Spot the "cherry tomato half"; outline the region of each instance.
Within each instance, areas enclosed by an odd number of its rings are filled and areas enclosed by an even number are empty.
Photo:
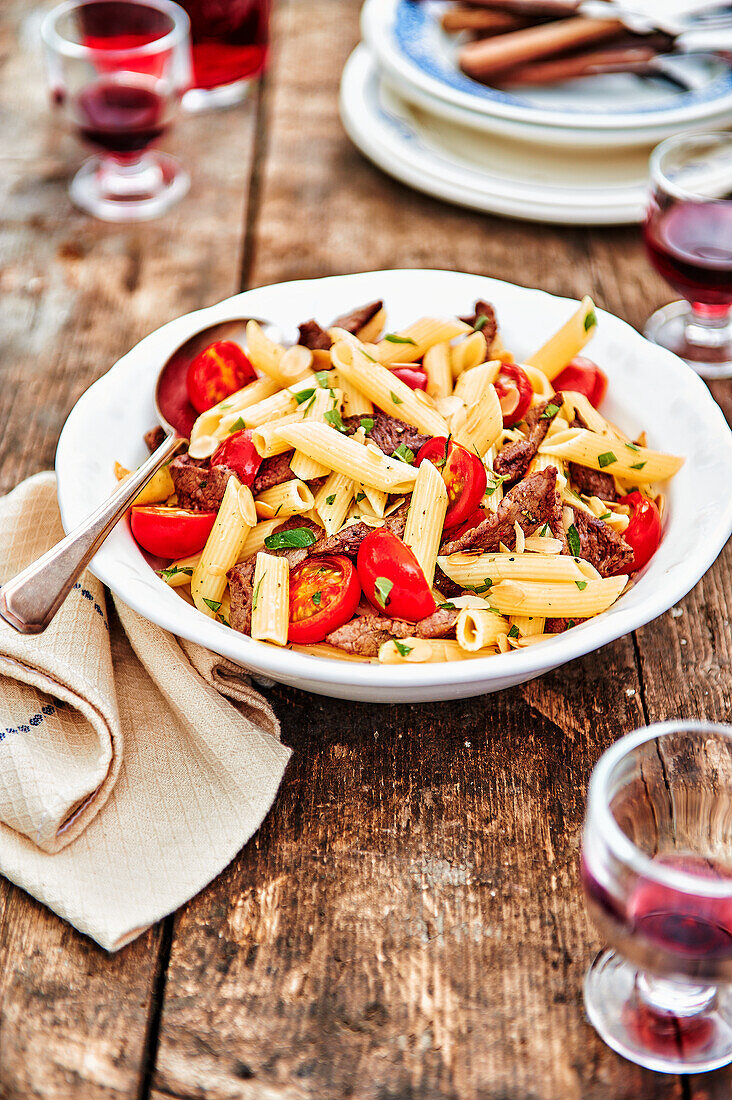
[[[467,518],[461,525],[450,532],[451,539],[456,539],[462,536],[463,534],[477,526],[486,518],[486,513],[483,509],[479,507],[472,513]]]
[[[585,395],[594,407],[598,408],[605,396],[608,384],[607,375],[591,360],[581,355],[573,359],[553,381],[553,385],[556,391],[573,391]]]
[[[242,484],[251,485],[255,479],[263,458],[258,453],[252,439],[252,432],[246,429],[234,433],[221,442],[211,458],[211,466],[222,465],[234,470]]]
[[[136,506],[131,509],[130,523],[133,536],[143,549],[156,556],[173,559],[194,554],[203,549],[216,519],[217,512],[190,512],[182,509],[157,506]]]
[[[415,462],[416,467],[425,459],[429,460],[441,471],[448,495],[448,508],[444,524],[446,530],[464,523],[477,508],[485,493],[487,482],[486,470],[479,457],[462,446],[443,437],[436,437],[425,443],[418,453]]]
[[[618,572],[624,573],[637,571],[644,567],[654,554],[661,540],[662,532],[660,513],[655,503],[642,495],[638,490],[620,498],[620,503],[631,508],[630,523],[623,533],[623,537],[634,551],[633,561]]]
[[[306,560],[290,573],[290,621],[288,629],[288,640],[293,643],[304,644],[320,642],[332,631],[343,625],[352,617],[361,596],[361,588],[356,570],[348,557],[340,555],[314,557]]]
[[[202,351],[190,364],[187,374],[187,388],[190,401],[200,414],[211,407],[242,388],[256,378],[256,373],[248,358],[238,345],[230,341],[216,341]]]
[[[372,530],[364,539],[359,549],[357,560],[358,573],[363,591],[369,601],[378,611],[391,617],[415,622],[431,614],[436,608],[436,603],[424,574],[414,553],[396,534],[386,528]]]
[[[412,389],[415,390],[426,390],[428,381],[426,372],[418,367],[406,367],[400,367],[392,368],[392,373]]]
[[[508,427],[523,420],[533,398],[533,389],[528,377],[523,369],[515,364],[502,362],[501,368],[494,384],[502,410],[504,427]]]

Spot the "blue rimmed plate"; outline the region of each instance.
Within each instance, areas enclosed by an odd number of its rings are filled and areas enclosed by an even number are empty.
[[[501,91],[476,82],[461,72],[456,61],[461,39],[443,32],[438,18],[447,4],[430,0],[366,0],[362,13],[362,33],[382,67],[407,97],[410,88],[433,101],[466,113],[479,125],[491,120],[542,128],[540,136],[549,143],[558,139],[558,131],[564,131],[586,144],[590,140],[636,143],[656,141],[682,127],[713,121],[716,126],[732,119],[732,72],[724,60],[708,57],[689,57],[681,60],[695,80],[695,91],[684,91],[664,82],[626,74],[611,74],[544,88]],[[469,126],[468,116],[461,120]]]

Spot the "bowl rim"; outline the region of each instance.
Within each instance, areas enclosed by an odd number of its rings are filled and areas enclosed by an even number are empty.
[[[536,646],[469,660],[429,664],[384,665],[321,657],[262,644],[204,615],[183,600],[158,577],[140,554],[146,572],[145,582],[160,584],[161,601],[155,605],[125,590],[124,575],[109,558],[109,543],[102,547],[88,568],[124,602],[144,617],[172,633],[211,650],[258,674],[276,679],[311,681],[327,694],[328,684],[365,689],[423,689],[475,684],[477,694],[487,691],[496,680],[524,681],[598,649],[652,621],[685,596],[711,567],[732,532],[732,493],[719,507],[713,528],[694,554],[675,564],[673,574],[649,591],[635,606],[614,605],[611,616],[606,612]],[[312,283],[327,292],[328,284],[384,278],[467,280],[473,284],[469,292],[476,297],[487,295],[498,285],[549,298],[572,307],[579,301],[482,275],[428,268],[383,270],[281,282],[254,288],[171,320],[143,338],[80,396],[62,429],[56,453],[59,504],[64,530],[69,531],[80,518],[73,518],[73,478],[66,480],[65,469],[79,457],[74,454],[76,424],[83,424],[112,373],[123,371],[166,331],[177,343],[200,326],[262,306],[250,304],[276,288],[283,294]],[[732,434],[723,415],[701,378],[673,354],[655,345],[649,345],[665,360],[671,386],[675,378],[694,390],[710,424],[716,423],[721,449],[726,447],[727,457],[719,460],[728,469],[732,464]],[[598,317],[609,319],[640,347],[648,342],[636,330],[613,314],[598,308]]]

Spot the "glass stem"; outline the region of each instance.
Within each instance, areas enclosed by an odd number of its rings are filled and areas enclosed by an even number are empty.
[[[100,164],[99,177],[101,188],[106,197],[113,200],[143,198],[155,193],[162,183],[162,173],[155,159],[146,153],[135,157],[120,158],[112,156],[105,157]]]
[[[725,305],[711,305],[691,302],[691,311],[685,332],[686,338],[690,344],[712,348],[725,346],[732,337],[732,307]]]
[[[705,1013],[714,1005],[717,995],[717,987],[713,985],[694,985],[655,976],[641,970],[636,978],[636,987],[639,998],[643,1004],[655,1014],[662,1016],[671,1016],[681,1018],[693,1017]]]

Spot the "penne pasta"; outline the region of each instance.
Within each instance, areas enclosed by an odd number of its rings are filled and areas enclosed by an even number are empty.
[[[383,518],[388,502],[388,493],[363,484],[357,484],[355,490],[355,499],[357,504],[362,502],[359,499],[359,495],[363,493],[369,506],[375,517],[379,518]]]
[[[242,486],[233,474],[229,479],[216,520],[191,577],[191,594],[196,607],[212,619],[220,609],[221,601],[227,585],[227,572],[237,562],[249,530],[256,525],[256,514],[251,491],[247,486]]]
[[[435,344],[448,342],[461,335],[472,332],[470,326],[457,320],[441,320],[430,318],[423,318],[411,324],[401,331],[395,334],[388,335],[376,345],[375,357],[381,364],[410,363],[417,361]]]
[[[492,587],[490,594],[491,604],[502,614],[511,616],[520,615],[537,615],[552,617],[588,618],[607,610],[618,598],[627,584],[628,576],[622,576],[583,581],[553,583],[531,580],[505,580]]]
[[[255,369],[272,379],[282,388],[288,387],[293,383],[312,374],[312,353],[299,345],[286,349],[266,336],[257,321],[251,320],[246,325],[247,354]]]
[[[423,639],[415,637],[409,637],[399,640],[394,639],[384,642],[379,649],[378,659],[380,663],[393,664],[439,663],[447,661],[478,658],[495,655],[495,648],[491,647],[486,649],[471,651],[466,650],[456,641],[449,639]]]
[[[620,441],[614,442],[606,436],[580,428],[572,428],[548,439],[540,446],[539,453],[555,455],[568,462],[575,462],[593,469],[605,471],[616,477],[624,478],[638,484],[667,480],[675,475],[684,463],[684,459]]]
[[[465,588],[474,589],[479,594],[485,593],[492,604],[492,586],[506,580],[529,580],[539,582],[573,583],[599,578],[599,573],[589,562],[566,555],[557,555],[502,553],[482,553],[459,552],[449,555],[439,555],[436,562],[448,577]]]
[[[448,505],[448,498],[444,480],[432,462],[425,460],[419,466],[405,525],[403,540],[413,551],[429,585],[433,582],[436,562]]]
[[[252,638],[281,646],[286,646],[290,616],[289,609],[289,565],[286,559],[258,551],[253,579],[253,597],[251,619],[251,634]]]
[[[338,373],[335,366],[332,371],[334,378],[334,385],[338,387],[341,394],[341,407],[343,416],[348,417],[357,415],[367,417],[373,413],[373,403],[346,377]]]
[[[252,441],[259,455],[263,458],[267,458],[282,454],[292,449],[286,441],[279,435],[279,428],[288,424],[300,423],[303,419],[299,412],[292,412],[260,425],[252,430]]]
[[[534,391],[535,397],[543,401],[552,397],[555,391],[551,383],[545,374],[539,369],[528,364],[520,364],[528,378]]]
[[[453,379],[458,379],[463,372],[484,363],[488,357],[488,350],[485,338],[481,331],[473,331],[465,338],[450,348],[450,359],[451,371]]]
[[[510,628],[509,621],[489,609],[465,608],[459,613],[456,625],[456,639],[461,648],[470,652],[474,652],[492,646],[497,646],[499,636],[507,636]]]
[[[153,504],[165,501],[175,493],[175,486],[167,464],[154,474],[135,499],[132,506]],[[115,475],[120,483],[126,480],[133,472],[115,462]]]
[[[277,382],[268,378],[261,378],[249,384],[200,415],[195,422],[191,433],[190,446],[195,450],[189,450],[193,457],[204,458],[211,454],[220,441],[216,434],[223,417],[235,413],[241,413],[243,409],[256,405],[277,393],[280,388]],[[210,450],[206,450],[212,440],[214,444]]]
[[[432,346],[425,354],[423,364],[427,377],[427,394],[434,399],[448,397],[452,394],[453,384],[451,361],[451,351],[449,343],[440,343]]]
[[[490,361],[467,369],[458,377],[454,390],[454,394],[460,397],[468,408],[475,404],[495,381],[500,370],[500,361]]]
[[[333,409],[338,407],[340,400],[340,390],[317,388],[306,402],[300,406],[303,420],[323,421],[326,414]],[[308,481],[320,477],[327,476],[330,471],[328,467],[300,451],[296,450],[290,460],[289,465],[294,475],[304,481]]]
[[[416,470],[407,464],[384,455],[376,448],[371,448],[342,434],[325,424],[303,423],[284,426],[279,429],[282,436],[290,445],[303,451],[333,470],[364,484],[389,493],[410,491],[416,478]]]
[[[257,516],[262,519],[271,519],[277,517],[283,520],[290,516],[307,512],[314,506],[314,497],[306,483],[298,479],[292,479],[266,490],[254,500]]]
[[[366,324],[359,329],[356,335],[361,342],[365,343],[378,340],[382,333],[386,322],[386,310],[383,306]]]
[[[346,475],[334,472],[330,474],[325,482],[316,495],[314,504],[319,520],[323,525],[328,536],[332,535],[341,529],[353,501],[355,486],[353,480]]]
[[[503,428],[503,416],[499,400],[494,387],[490,385],[469,409],[465,422],[454,434],[455,441],[482,457],[493,445],[499,437]]]
[[[516,627],[519,633],[520,638],[526,638],[544,634],[545,618],[540,616],[514,616],[512,619],[512,625]]]
[[[238,562],[242,562],[253,556],[259,551],[265,549],[265,539],[275,531],[284,521],[282,516],[278,515],[270,519],[260,521],[248,531],[246,538],[238,558]]]
[[[350,653],[342,649],[327,643],[299,644],[295,644],[289,643],[288,648],[289,650],[311,656],[362,663],[376,663],[376,659],[366,658],[360,655]]]
[[[589,296],[585,296],[576,311],[562,327],[539,349],[525,361],[527,365],[540,369],[551,382],[582,349],[594,335],[597,325],[597,317],[593,301]]]

